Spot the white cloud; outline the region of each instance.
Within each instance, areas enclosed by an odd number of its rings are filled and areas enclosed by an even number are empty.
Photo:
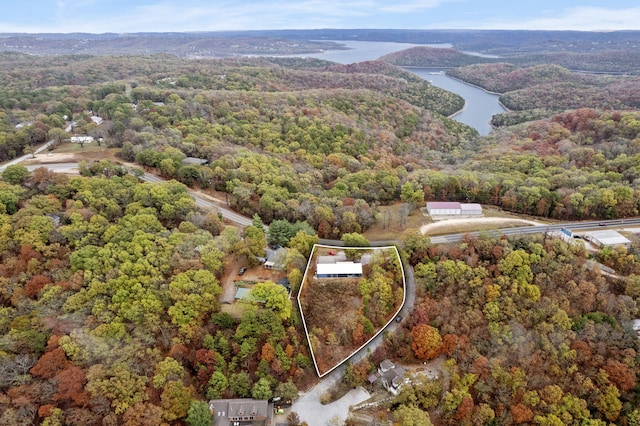
[[[409,13],[421,11],[427,9],[431,9],[436,8],[446,3],[458,2],[462,0],[414,0],[412,1],[399,1],[395,3],[381,5],[379,8],[379,12],[390,13]]]
[[[140,2],[129,0],[131,4],[124,7],[125,0],[118,0],[111,3],[95,0],[51,0],[50,19],[20,23],[11,21],[8,15],[2,17],[9,22],[0,22],[0,32],[114,32],[207,31],[323,28],[386,28],[492,29],[599,30],[632,29],[640,30],[640,7],[617,9],[602,7],[586,7],[564,8],[559,4],[556,10],[540,10],[529,16],[492,15],[483,19],[481,6],[477,5],[479,9],[471,9],[471,3],[465,6],[476,16],[475,20],[466,20],[457,9],[470,0],[351,0],[328,2],[324,0],[276,0],[267,2],[262,0],[151,0]],[[516,13],[514,8],[504,8],[504,13]],[[454,18],[447,21],[443,16]]]
[[[601,7],[580,7],[565,9],[556,18],[551,16],[529,19],[522,19],[511,21],[486,21],[480,24],[470,25],[470,23],[458,23],[467,28],[496,29],[550,30],[575,30],[590,31],[629,30],[640,30],[640,7],[621,9],[609,9]]]

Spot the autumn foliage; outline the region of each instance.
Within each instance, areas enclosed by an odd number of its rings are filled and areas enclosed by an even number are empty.
[[[417,358],[423,360],[429,360],[439,356],[442,350],[442,339],[437,329],[429,325],[423,324],[419,324],[412,329],[411,333],[412,341],[411,346]]]

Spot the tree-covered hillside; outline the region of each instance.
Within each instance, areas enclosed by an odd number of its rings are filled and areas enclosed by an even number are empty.
[[[4,54],[3,78],[9,83],[0,91],[3,128],[0,157],[8,160],[38,142],[51,138],[62,141],[69,137],[61,129],[73,119],[76,133],[102,137],[108,146],[122,148],[122,158],[152,168],[165,177],[177,179],[186,184],[228,192],[231,206],[250,216],[257,212],[267,223],[276,218],[307,220],[325,237],[337,237],[344,232],[359,232],[371,226],[375,205],[390,203],[400,197],[399,181],[408,170],[465,156],[477,135],[476,131],[445,117],[463,106],[462,98],[435,87],[405,70],[378,61],[346,67],[315,60],[276,58],[272,59],[184,60],[169,56],[109,58],[78,57],[32,58],[14,54]],[[183,165],[185,155],[209,160],[210,166]],[[97,127],[89,115],[97,114],[107,122]]]
[[[429,247],[422,237],[407,235],[405,246],[414,262],[418,298],[415,309],[401,331],[389,337],[386,348],[372,355],[377,362],[391,355],[408,365],[441,357],[445,360],[439,380],[422,382],[414,378],[411,385],[403,387],[391,404],[398,420],[407,419],[407,409],[429,411],[433,424],[452,425],[520,424],[543,425],[633,425],[640,419],[638,406],[639,340],[631,325],[631,320],[638,317],[638,285],[636,275],[626,278],[608,278],[589,265],[584,247],[549,237],[469,238],[459,244]],[[635,245],[631,250],[620,249],[616,256],[625,259],[630,267],[637,268],[640,259]]]
[[[588,43],[580,43],[575,39],[571,42],[559,43],[555,40],[550,40],[543,46],[534,47],[521,40],[513,42],[507,40],[507,36],[503,34],[503,39],[499,41],[500,37],[496,37],[492,42],[503,43],[501,47],[481,45],[473,42],[464,42],[454,48],[436,48],[424,46],[414,47],[382,56],[380,59],[399,66],[408,67],[462,67],[474,64],[493,64],[507,62],[524,68],[550,64],[574,70],[595,73],[629,74],[637,76],[640,62],[640,53],[636,50],[637,41],[629,41],[606,47],[596,47],[592,45],[587,48]],[[482,52],[480,55],[467,52]],[[523,45],[518,46],[521,41]]]
[[[554,113],[585,107],[603,109],[637,109],[640,105],[636,94],[640,85],[639,77],[606,75],[598,75],[578,73],[556,65],[539,65],[528,67],[520,67],[507,63],[474,65],[448,70],[449,75],[464,81],[501,94],[500,100],[510,111],[494,116],[492,123],[497,126],[503,126],[550,116]]]
[[[302,58],[186,60],[167,55],[132,57],[35,57],[2,53],[0,63],[0,160],[12,159],[51,139],[55,148],[76,135],[91,135],[122,158],[168,179],[164,184],[140,183],[124,166],[101,161],[80,164],[81,176],[69,177],[13,165],[3,171],[0,186],[0,424],[200,424],[207,421],[206,398],[291,395],[312,381],[311,363],[297,315],[274,283],[262,283],[247,304],[230,313],[222,312],[218,296],[230,261],[258,262],[267,243],[289,245],[285,271],[295,291],[314,240],[364,232],[380,219],[381,205],[401,203],[404,217],[427,200],[476,202],[523,214],[566,220],[632,217],[640,213],[640,117],[635,78],[580,75],[554,65],[521,68],[504,63],[458,69],[481,86],[499,88],[523,117],[485,137],[445,116],[460,107],[462,99],[434,87],[402,69],[382,62],[341,65]],[[367,365],[347,368],[347,383],[361,383],[384,357],[420,363],[444,354],[442,380],[408,389],[386,406],[381,416],[428,425],[427,410],[439,424],[634,424],[638,422],[638,342],[628,326],[638,315],[638,247],[595,252],[595,259],[613,268],[620,277],[601,276],[585,251],[552,238],[467,239],[460,244],[433,248],[422,234],[412,233],[399,244],[415,270],[419,291],[416,310]],[[233,209],[255,219],[242,230],[222,223],[217,214],[197,210],[186,186],[217,193]]]
[[[215,213],[198,212],[184,185],[174,181],[161,184],[139,183],[138,179],[104,163],[98,169],[109,170],[109,176],[67,178],[38,168],[31,177],[25,175],[22,185],[0,182],[0,371],[0,425],[40,424],[90,425],[97,424],[151,425],[174,424],[189,418],[193,425],[200,401],[223,397],[253,397],[265,399],[275,395],[291,398],[313,373],[298,320],[271,307],[245,305],[242,316],[235,318],[219,309],[220,280],[227,260],[245,253],[251,236],[263,232],[253,227],[241,230],[223,225]],[[203,421],[210,415],[206,408]]]

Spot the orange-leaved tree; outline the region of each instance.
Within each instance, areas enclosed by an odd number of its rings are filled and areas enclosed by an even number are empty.
[[[426,361],[435,358],[440,355],[442,348],[442,339],[439,331],[435,328],[426,324],[418,324],[411,330],[412,342],[412,348],[417,358]]]

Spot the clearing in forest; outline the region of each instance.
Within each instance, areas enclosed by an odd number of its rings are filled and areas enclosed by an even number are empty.
[[[369,247],[358,248],[315,245],[309,260],[298,298],[302,318],[317,373],[321,377],[333,370],[348,359],[384,329],[394,318],[401,309],[405,299],[405,288],[404,273],[397,248],[392,246],[375,248]]]

